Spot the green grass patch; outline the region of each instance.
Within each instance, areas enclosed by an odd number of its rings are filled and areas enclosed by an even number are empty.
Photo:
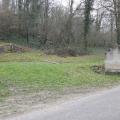
[[[91,70],[91,66],[94,65],[99,65],[104,63],[104,56],[100,54],[96,55],[92,55],[77,57],[68,57],[64,58],[56,56],[49,55],[49,56],[39,52],[33,52],[29,53],[12,53],[4,54],[0,55],[0,97],[3,97],[14,94],[14,90],[10,90],[10,88],[14,88],[16,91],[20,89],[26,90],[28,92],[33,92],[37,90],[59,90],[63,89],[67,87],[85,87],[83,88],[90,87],[100,87],[112,85],[118,83],[120,80],[120,76],[118,75],[111,75],[99,74],[95,73]],[[52,62],[55,62],[59,64],[52,64]]]

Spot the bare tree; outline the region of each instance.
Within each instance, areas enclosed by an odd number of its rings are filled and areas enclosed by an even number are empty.
[[[116,29],[117,39],[117,44],[120,45],[120,0],[104,0],[104,3],[107,3],[105,5],[101,5],[105,8],[106,8],[106,11],[107,9],[110,13],[114,14],[115,22]]]
[[[96,9],[97,14],[96,17],[96,22],[95,20],[96,24],[96,31],[100,32],[101,28],[102,21],[104,17],[105,13],[105,11],[101,11],[101,9]]]
[[[4,39],[10,39],[10,37],[15,37],[15,42],[18,42],[18,39],[25,44],[37,46],[41,48],[50,48],[51,45],[54,48],[58,48],[58,46],[62,49],[63,47],[68,48],[75,48],[79,47],[79,49],[83,49],[83,45],[84,46],[84,50],[88,51],[87,50],[88,45],[94,45],[94,41],[96,46],[99,45],[104,46],[105,40],[107,45],[109,42],[111,36],[111,42],[114,37],[115,37],[114,30],[115,25],[116,27],[117,38],[117,42],[119,45],[120,37],[120,11],[119,4],[120,4],[118,0],[99,0],[99,4],[104,2],[105,4],[98,6],[101,8],[93,8],[97,6],[92,4],[97,3],[98,3],[98,1],[90,0],[80,0],[80,2],[76,8],[74,6],[74,0],[68,0],[69,4],[66,7],[59,3],[52,0],[2,0],[0,14],[0,36],[3,36]],[[98,36],[92,38],[93,33],[98,35]],[[102,34],[102,39],[98,39]],[[90,36],[88,42],[88,35]],[[109,38],[105,37],[109,35]],[[96,12],[96,17],[95,15]]]

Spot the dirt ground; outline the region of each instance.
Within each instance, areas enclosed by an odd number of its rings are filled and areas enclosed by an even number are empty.
[[[46,108],[50,105],[64,102],[65,101],[75,98],[79,96],[80,97],[81,95],[81,97],[91,93],[95,93],[93,92],[104,90],[102,89],[91,88],[85,89],[75,88],[69,89],[71,88],[67,88],[62,91],[63,92],[44,91],[28,94],[17,95],[10,97],[6,99],[1,102],[0,103],[0,119],[4,118],[18,114],[22,114],[22,113],[38,109],[41,109]],[[104,89],[106,89],[105,87]]]

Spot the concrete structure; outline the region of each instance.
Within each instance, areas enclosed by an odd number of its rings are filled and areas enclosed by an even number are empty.
[[[107,53],[105,63],[105,71],[108,72],[114,72],[112,73],[116,72],[114,73],[120,73],[120,52],[118,48],[117,48],[113,50],[112,49]]]

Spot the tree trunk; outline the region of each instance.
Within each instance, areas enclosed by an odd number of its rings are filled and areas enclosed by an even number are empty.
[[[112,12],[110,16],[111,18],[110,22],[111,28],[110,27],[111,37],[111,43],[113,46],[114,41],[113,40],[113,34],[114,24],[114,20]]]
[[[43,42],[43,46],[44,45],[47,43],[48,39],[48,18],[49,4],[49,0],[45,0],[45,6],[44,17],[44,21],[43,30],[44,34],[43,32],[44,35],[43,40],[44,38]]]
[[[22,10],[23,0],[18,0],[18,20],[19,18],[18,23],[18,28],[19,34],[21,34],[22,28],[22,13],[23,15]]]
[[[90,22],[91,20],[90,15],[92,8],[94,0],[85,0],[85,10],[84,14],[85,18],[84,19],[84,48],[86,52],[87,50],[88,44],[87,37],[89,33],[90,26]]]
[[[117,38],[117,42],[116,40],[118,47],[120,44],[120,1],[118,0],[119,1],[113,0],[114,6],[114,11],[116,22],[116,30]]]

